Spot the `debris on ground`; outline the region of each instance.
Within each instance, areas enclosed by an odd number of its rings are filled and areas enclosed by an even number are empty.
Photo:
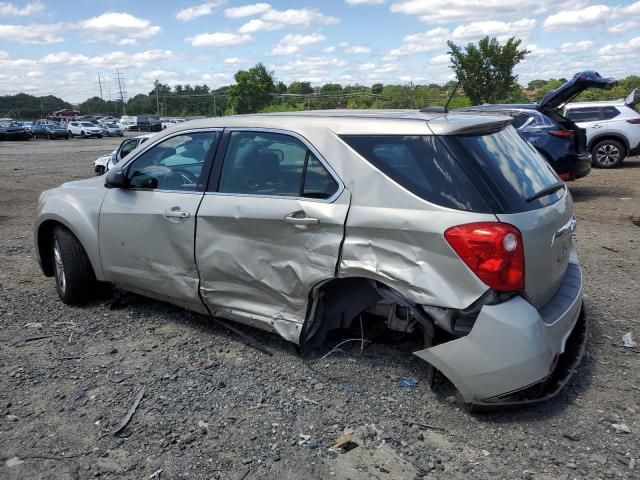
[[[629,348],[633,348],[637,347],[637,343],[633,340],[633,335],[631,331],[630,331],[625,334],[624,334],[622,338],[624,347]]]
[[[112,435],[116,435],[120,432],[127,426],[136,410],[137,410],[138,406],[144,395],[145,391],[144,385],[138,392],[136,396],[132,405],[123,419],[117,427],[112,433]]]
[[[611,426],[615,431],[617,433],[631,433],[631,429],[624,423],[612,423]]]
[[[409,387],[413,387],[417,385],[417,381],[413,378],[409,377],[404,377],[406,378],[402,378],[398,384],[399,387],[403,387],[404,388]]]

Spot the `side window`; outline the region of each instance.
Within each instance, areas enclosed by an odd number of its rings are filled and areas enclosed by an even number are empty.
[[[532,122],[528,121],[532,118],[529,114],[513,112],[509,114],[514,118],[512,124],[514,128],[519,129],[525,126],[530,126],[528,125]]]
[[[138,144],[137,140],[135,139],[132,139],[125,141],[122,145],[119,152],[120,159],[124,158],[135,149]]]
[[[571,120],[575,122],[585,122],[596,121],[601,120],[601,113],[599,108],[592,108],[579,108],[571,109],[567,110],[567,117]]]
[[[602,107],[602,114],[601,119],[606,120],[612,119],[614,118],[620,114],[620,111],[616,108],[612,106]]]
[[[189,191],[195,191],[200,189],[204,180],[202,176],[206,158],[212,146],[217,140],[218,132],[195,132],[173,136],[154,146],[134,160],[129,169],[127,174],[131,188]]]
[[[339,186],[323,165],[301,141],[289,135],[263,132],[232,132],[229,141],[223,163],[218,192],[229,193],[316,198],[330,198]]]

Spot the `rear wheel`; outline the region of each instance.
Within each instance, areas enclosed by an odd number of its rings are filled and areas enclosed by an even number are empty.
[[[601,168],[614,168],[620,165],[626,156],[626,148],[618,140],[603,140],[594,145],[592,152],[592,162],[593,166]]]
[[[76,237],[67,229],[61,226],[56,226],[53,232],[52,250],[57,293],[65,304],[79,304],[88,300],[95,291],[96,279],[91,265],[85,251]]]
[[[68,131],[68,134],[71,139],[73,136],[74,136],[72,132],[70,131]]]

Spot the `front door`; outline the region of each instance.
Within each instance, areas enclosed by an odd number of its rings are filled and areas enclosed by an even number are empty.
[[[306,313],[310,290],[319,283],[334,277],[344,233],[344,225],[351,196],[320,156],[302,139],[284,132],[236,130],[226,132],[221,148],[226,144],[222,165],[216,160],[216,172],[199,210],[196,238],[196,257],[201,278],[201,294],[215,315],[230,318],[269,330],[275,330],[290,341],[297,342]]]
[[[198,295],[198,275],[194,258],[194,243],[196,216],[220,132],[208,130],[196,130],[173,135],[152,146],[136,156],[124,169],[128,184],[127,189],[110,189],[105,197],[100,214],[99,227],[101,260],[106,279],[126,289],[202,312],[203,307]]]

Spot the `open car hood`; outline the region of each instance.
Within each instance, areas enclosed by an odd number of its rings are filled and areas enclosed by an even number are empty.
[[[625,105],[632,107],[638,103],[640,103],[640,93],[638,93],[637,89],[634,89],[625,99]]]
[[[600,74],[594,71],[584,71],[575,74],[573,78],[561,86],[554,90],[547,93],[539,103],[537,109],[544,113],[554,110],[560,106],[569,102],[586,89],[591,88],[611,89],[618,84],[617,79],[600,77]]]

